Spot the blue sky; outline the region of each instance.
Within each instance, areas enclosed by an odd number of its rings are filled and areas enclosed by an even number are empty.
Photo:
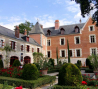
[[[86,22],[86,21],[88,17],[84,18],[83,19],[80,12],[80,8],[79,5],[74,2],[72,2],[69,0],[1,0],[0,3],[0,25],[4,26],[13,30],[15,25],[19,25],[20,23],[24,23],[26,20],[29,21],[35,25],[35,24],[37,21],[38,18],[41,25],[42,23],[43,27],[49,27],[54,26],[54,23],[56,19],[60,20],[60,25],[74,24],[79,23],[80,17],[82,21],[82,22]]]

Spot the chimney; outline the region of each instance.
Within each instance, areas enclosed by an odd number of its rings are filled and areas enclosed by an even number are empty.
[[[27,36],[27,30],[25,28],[24,35]]]
[[[58,30],[59,28],[59,20],[55,20],[55,30]]]
[[[19,27],[17,25],[15,31],[15,35],[18,39],[19,37]]]
[[[43,25],[40,24],[40,25],[43,30]]]

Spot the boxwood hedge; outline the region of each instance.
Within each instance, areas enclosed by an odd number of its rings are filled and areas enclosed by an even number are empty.
[[[0,76],[0,84],[3,84],[5,82],[3,81],[8,81],[8,85],[12,85],[15,84],[16,86],[20,86],[20,85],[24,87],[25,88],[35,88],[45,84],[50,83],[56,79],[56,77],[54,76],[50,76],[47,75],[43,76],[39,78],[36,80],[25,80],[16,78],[6,77]]]

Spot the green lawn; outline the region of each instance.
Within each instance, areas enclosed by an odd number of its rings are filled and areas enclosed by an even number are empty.
[[[12,86],[0,84],[0,89],[2,89],[2,88],[5,89],[12,89],[13,87]],[[4,87],[5,88],[3,88],[3,87]]]

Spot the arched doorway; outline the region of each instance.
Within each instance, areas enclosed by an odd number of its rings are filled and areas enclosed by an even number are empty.
[[[24,64],[27,64],[31,62],[31,58],[29,56],[25,56],[27,57],[24,57]]]
[[[0,55],[0,59],[2,59],[2,55]]]
[[[16,60],[18,60],[18,57],[16,56],[12,56],[10,59],[10,66],[12,66],[13,62]]]

